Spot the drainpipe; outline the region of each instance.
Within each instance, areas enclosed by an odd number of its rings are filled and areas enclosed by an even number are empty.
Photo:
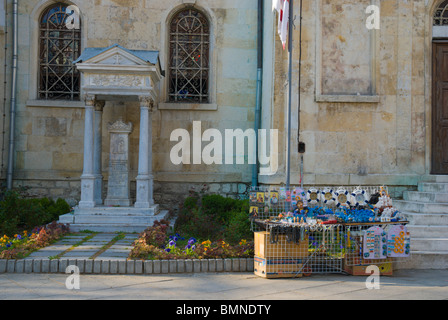
[[[12,46],[13,50],[12,63],[12,72],[11,93],[10,116],[10,129],[9,150],[8,159],[7,182],[7,189],[12,189],[13,181],[14,154],[14,147],[15,127],[16,105],[17,78],[18,56],[18,0],[13,0],[13,32]]]
[[[264,0],[258,0],[258,31],[257,62],[257,75],[256,98],[255,120],[254,127],[256,137],[255,156],[256,161],[252,168],[252,186],[257,187],[258,185],[259,159],[259,137],[258,132],[261,126],[261,113],[262,105],[261,107],[262,95],[262,82],[263,60],[263,22]]]

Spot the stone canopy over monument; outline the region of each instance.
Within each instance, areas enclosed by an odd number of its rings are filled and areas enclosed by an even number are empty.
[[[153,201],[152,145],[152,114],[158,98],[157,86],[163,74],[160,64],[158,51],[129,50],[116,44],[106,48],[87,48],[74,63],[83,76],[82,89],[85,101],[84,161],[81,179],[81,200],[75,210],[74,215],[66,215],[60,220],[70,224],[73,230],[89,229],[95,231],[141,231],[150,224],[159,211],[159,207]],[[136,202],[132,205],[129,196],[129,183],[128,136],[132,129],[132,124],[125,124],[119,120],[109,126],[111,141],[110,175],[108,183],[108,195],[103,204],[102,194],[103,182],[101,162],[102,113],[106,101],[140,101],[140,123],[138,173],[136,180]]]

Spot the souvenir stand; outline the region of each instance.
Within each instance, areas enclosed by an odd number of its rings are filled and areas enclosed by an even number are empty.
[[[250,192],[250,217],[254,233],[255,245],[254,272],[259,276],[267,278],[299,277],[319,273],[342,273],[354,275],[367,275],[366,268],[371,265],[377,265],[382,275],[391,275],[393,271],[393,263],[410,256],[410,237],[406,227],[407,223],[399,211],[394,208],[386,187],[364,187],[314,188],[304,189],[299,187],[283,188],[253,187]]]

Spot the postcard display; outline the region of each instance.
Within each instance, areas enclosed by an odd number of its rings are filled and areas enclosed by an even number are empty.
[[[383,275],[391,275],[394,263],[410,256],[411,241],[407,226],[408,222],[399,211],[394,208],[386,186],[380,187],[333,187],[303,189],[299,187],[279,188],[257,187],[250,190],[250,205],[249,214],[255,236],[255,274],[265,278],[296,277],[306,276],[316,273],[346,273],[354,275],[366,275],[366,268],[375,264]]]

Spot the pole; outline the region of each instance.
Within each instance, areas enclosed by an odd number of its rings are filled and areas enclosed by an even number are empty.
[[[292,64],[293,42],[293,0],[289,0],[290,3],[289,8],[288,34],[289,40],[288,46],[289,54],[289,68],[288,75],[289,83],[288,102],[288,117],[287,124],[288,122],[287,135],[287,153],[286,176],[286,188],[289,189],[290,185],[291,163],[291,109],[292,87]]]
[[[257,55],[257,77],[256,100],[255,121],[254,126],[255,136],[256,134],[255,158],[256,160],[252,167],[252,186],[257,188],[258,184],[259,158],[259,135],[258,133],[261,126],[262,90],[262,82],[263,60],[263,23],[264,9],[263,0],[258,0],[258,32]]]
[[[14,160],[15,126],[16,104],[17,79],[18,57],[18,0],[14,0],[13,3],[13,46],[12,78],[11,91],[10,120],[10,129],[9,150],[8,159],[7,182],[7,189],[11,190],[13,186],[13,174]]]
[[[300,117],[301,109],[301,71],[302,49],[302,17],[303,0],[300,0],[300,12],[299,16],[300,22],[299,21],[300,27],[299,25],[300,30],[299,37],[299,66],[298,99],[298,128],[297,137],[298,149],[300,149],[300,130],[301,126],[300,123],[301,115]],[[304,158],[303,154],[300,154],[301,161],[300,166],[300,181],[301,187],[303,190],[303,176]]]

